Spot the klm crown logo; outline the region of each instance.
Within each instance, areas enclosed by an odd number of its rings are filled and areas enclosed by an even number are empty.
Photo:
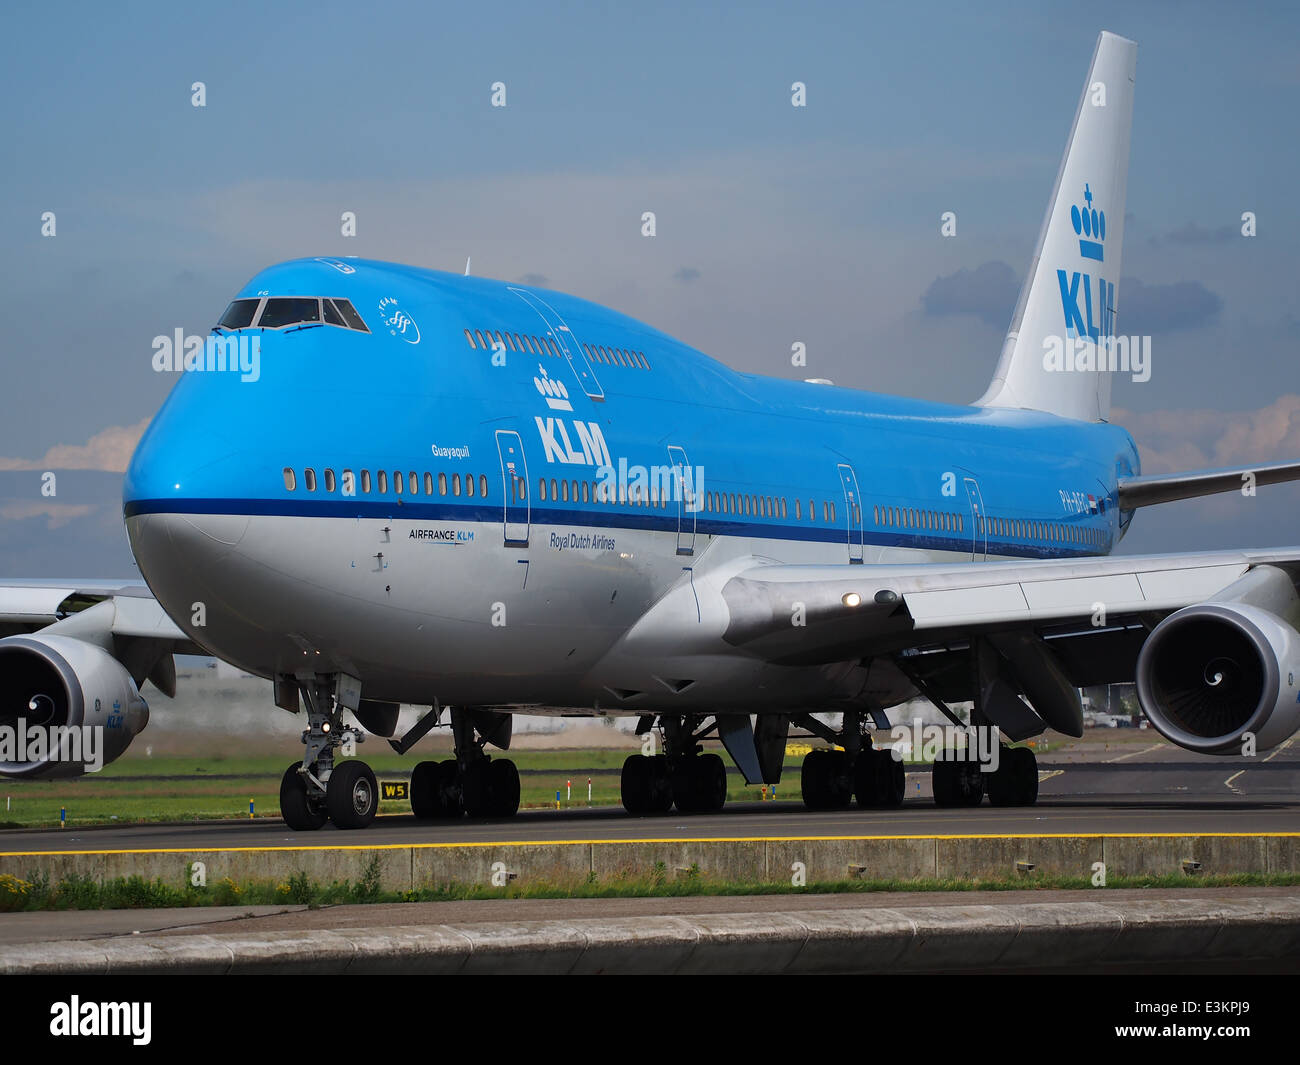
[[[1085,184],[1084,198],[1086,202],[1086,206],[1071,205],[1071,221],[1076,234],[1080,236],[1079,246],[1081,256],[1098,261],[1104,261],[1103,244],[1105,237],[1106,220],[1104,211],[1098,211],[1093,205],[1093,196],[1089,186]]]
[[[535,387],[551,409],[571,411],[574,409],[569,400],[569,393],[563,382],[550,378],[545,368],[539,365],[540,376],[533,377]]]

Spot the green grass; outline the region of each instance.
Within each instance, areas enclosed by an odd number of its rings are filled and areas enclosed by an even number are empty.
[[[0,875],[0,912],[50,910],[160,908],[209,906],[297,904],[315,907],[348,903],[386,903],[496,899],[609,898],[824,894],[829,893],[924,892],[1087,889],[1102,892],[1118,889],[1183,889],[1300,886],[1299,874],[1238,874],[1200,877],[1182,874],[1110,878],[1106,888],[1094,888],[1087,876],[1025,876],[985,879],[862,879],[814,882],[795,890],[785,883],[718,881],[703,875],[697,866],[674,873],[658,862],[650,875],[597,877],[593,872],[582,879],[517,881],[503,887],[453,882],[433,884],[414,891],[388,891],[380,885],[378,859],[373,859],[357,882],[315,883],[300,871],[280,881],[234,883],[230,878],[203,887],[130,877],[99,882],[84,876],[68,876],[53,884],[46,877]]]
[[[130,752],[98,773],[65,780],[9,780],[0,785],[0,827],[50,827],[58,825],[61,807],[66,809],[68,827],[81,825],[247,818],[250,798],[257,817],[279,817],[279,782],[294,753],[285,755],[204,757],[175,755],[147,757]],[[629,751],[613,749],[558,749],[495,754],[512,759],[521,771],[521,806],[554,809],[556,791],[560,790],[562,810],[587,807],[587,777],[592,777],[592,806],[619,805],[620,768]],[[407,779],[419,758],[399,755],[373,741],[358,752],[382,780]],[[729,774],[728,801],[759,801],[762,797],[760,788],[747,786],[734,768]],[[777,789],[781,801],[799,799],[797,760],[787,766],[786,782]],[[383,801],[380,814],[409,813],[409,802]],[[572,800],[565,799],[565,781],[573,781]],[[428,755],[436,760],[451,756],[446,751]]]

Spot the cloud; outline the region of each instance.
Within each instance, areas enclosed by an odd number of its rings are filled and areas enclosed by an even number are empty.
[[[151,419],[147,417],[133,426],[111,426],[95,434],[84,445],[62,444],[51,447],[41,459],[33,460],[0,456],[0,470],[98,470],[117,473],[124,473],[136,446]]]
[[[689,283],[693,282],[701,277],[701,271],[693,267],[683,267],[673,274],[674,279],[685,283]]]
[[[1136,412],[1114,409],[1111,420],[1129,430],[1138,444],[1144,473],[1163,473],[1232,466],[1238,464],[1300,460],[1300,394],[1283,394],[1266,407],[1244,411],[1223,411],[1200,409]]]
[[[1158,236],[1151,237],[1151,243],[1158,246],[1163,240],[1179,245],[1224,245],[1240,235],[1238,225],[1232,223],[1213,229],[1204,228],[1193,222],[1189,223],[1167,234],[1162,238]]]
[[[550,278],[543,274],[530,272],[523,275],[518,278],[519,283],[537,287],[550,287]]]
[[[1121,280],[1118,296],[1119,312],[1119,331],[1126,335],[1146,336],[1196,328],[1216,322],[1224,301],[1198,281],[1184,281],[1171,284],[1147,284],[1136,278],[1128,277]]]
[[[921,299],[925,315],[929,317],[969,314],[994,327],[1005,327],[1011,318],[1019,290],[1017,276],[1009,265],[1000,261],[985,262],[972,270],[961,269],[955,273],[937,278],[930,284]]]
[[[101,508],[92,504],[65,504],[46,501],[38,501],[10,502],[0,505],[0,519],[20,521],[44,516],[48,518],[45,528],[49,530],[56,529],[75,519],[89,515]]]

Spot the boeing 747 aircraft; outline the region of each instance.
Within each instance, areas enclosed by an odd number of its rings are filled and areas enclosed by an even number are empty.
[[[971,721],[1017,741],[1046,730],[1082,735],[1081,685],[1136,680],[1144,713],[1171,742],[1208,755],[1270,749],[1300,726],[1300,548],[1108,558],[1140,507],[1300,478],[1300,463],[1144,478],[1130,434],[1108,421],[1111,370],[1126,352],[1118,292],[1137,45],[1105,32],[1098,41],[1034,253],[988,392],[964,407],[739,373],[645,324],[575,297],[515,284],[359,259],[305,258],[263,270],[236,295],[141,439],[123,486],[126,530],[146,586],[15,583],[0,586],[0,722],[25,726],[104,725],[111,760],[148,721],[141,684],[175,692],[174,652],[209,653],[272,681],[274,706],[305,717],[305,756],[284,772],[280,809],[292,829],[363,828],[376,815],[375,774],[349,751],[365,730],[405,752],[438,724],[451,723],[456,758],[414,765],[410,801],[418,818],[512,815],[520,800],[514,764],[486,748],[508,749],[513,714],[636,715],[639,731],[660,730],[663,754],[627,758],[621,797],[629,812],[718,810],[726,796],[725,764],[700,746],[714,732],[748,781],[777,783],[792,722],[828,741],[802,763],[802,797],[811,808],[900,805],[903,767],[872,742],[891,708],[920,695],[956,721],[952,703],[972,702]],[[941,805],[1032,804],[1038,795],[1035,756],[1024,747],[1001,750],[996,769],[958,758],[935,762],[933,795]],[[0,765],[9,777],[82,772],[57,744],[45,758]],[[430,708],[410,731],[396,739],[399,703]]]

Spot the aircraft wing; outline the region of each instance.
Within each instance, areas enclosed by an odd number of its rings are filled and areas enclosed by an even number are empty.
[[[1161,731],[1188,747],[1222,754],[1229,741],[1209,727],[1203,738],[1177,724],[1217,699],[1259,706],[1258,719],[1284,721],[1296,713],[1295,677],[1300,674],[1300,596],[1300,547],[1073,559],[890,565],[785,565],[750,557],[701,574],[686,570],[680,583],[644,615],[622,641],[617,653],[677,655],[677,675],[691,676],[691,665],[740,653],[780,668],[857,663],[867,679],[853,702],[873,713],[922,693],[947,714],[946,702],[976,700],[987,717],[1017,740],[1048,727],[1081,736],[1083,724],[1079,687],[1137,680],[1142,707]],[[1229,683],[1213,687],[1227,655]],[[1189,640],[1188,614],[1195,614],[1202,628]],[[1142,686],[1156,675],[1162,688],[1153,695]],[[1177,701],[1177,715],[1159,711]]]
[[[13,580],[0,582],[0,637],[35,634],[65,636],[100,646],[119,660],[139,686],[147,679],[169,696],[175,693],[174,653],[204,655],[211,653],[191,640],[166,614],[145,585],[137,581],[89,580],[55,581]]]
[[[864,641],[901,645],[981,632],[1077,623],[1100,629],[1122,618],[1141,616],[1160,618],[1175,610],[1204,601],[1232,584],[1252,568],[1264,564],[1300,567],[1299,547],[1277,549],[950,564],[807,566],[755,564],[730,576],[719,588],[728,619],[721,639],[734,647],[770,661],[787,664],[837,660]]]

